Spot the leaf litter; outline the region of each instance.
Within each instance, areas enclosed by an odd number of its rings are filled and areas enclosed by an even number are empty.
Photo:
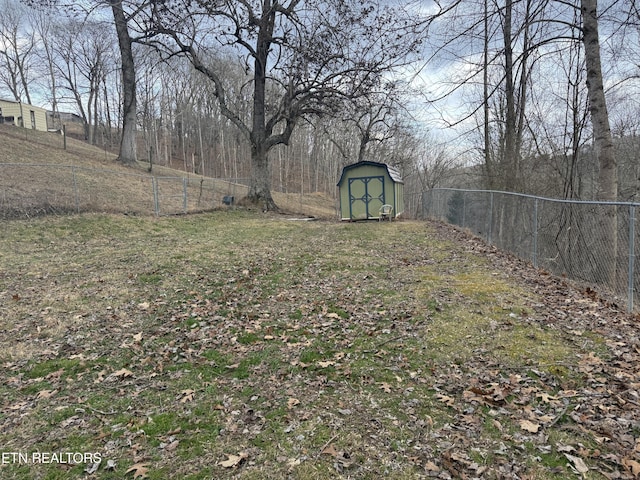
[[[635,316],[626,314],[615,302],[528,265],[454,229],[439,224],[408,222],[384,225],[319,222],[292,225],[279,219],[215,214],[156,221],[97,217],[39,220],[29,225],[15,222],[4,235],[16,243],[33,228],[43,231],[30,249],[3,252],[4,271],[0,273],[5,377],[1,383],[3,448],[8,451],[58,450],[75,447],[102,452],[103,464],[70,466],[69,478],[117,478],[128,477],[277,478],[555,478],[636,478],[640,475],[639,366],[640,343]],[[59,465],[2,466],[2,478],[30,478]],[[71,222],[106,223],[120,232],[118,239],[107,241],[109,228],[89,228],[73,236]],[[28,273],[21,278],[16,275],[26,264]]]

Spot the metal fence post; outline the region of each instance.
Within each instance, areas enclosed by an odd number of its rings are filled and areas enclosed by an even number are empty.
[[[76,208],[76,212],[78,213],[80,212],[79,197],[78,187],[77,182],[76,167],[72,165],[72,177],[73,181],[74,199]]]
[[[538,243],[538,198],[535,198],[534,201],[533,227],[533,263],[534,267],[538,267],[537,255]]]
[[[466,193],[468,192],[463,192],[462,197],[463,195],[462,218],[461,227],[463,227],[464,228],[466,224]]]
[[[155,177],[151,177],[152,183],[153,198],[154,208],[154,212],[155,216],[159,216],[159,201],[158,188],[157,181]]]
[[[488,227],[487,232],[488,230],[487,239],[487,243],[490,244],[492,243],[492,225],[493,203],[493,192],[490,192],[490,203],[488,219]]]
[[[186,177],[183,177],[183,213],[187,214],[188,204],[187,196],[188,186],[188,181]]]
[[[629,257],[628,262],[628,311],[633,313],[634,303],[634,274],[635,252],[635,212],[636,210],[635,205],[629,205],[629,240],[628,253]]]

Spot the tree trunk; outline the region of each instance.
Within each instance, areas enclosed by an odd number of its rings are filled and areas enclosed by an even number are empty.
[[[127,22],[121,0],[110,0],[110,3],[115,23],[121,57],[122,69],[123,107],[123,121],[122,134],[119,157],[119,161],[128,165],[135,165],[137,162],[137,148],[136,144],[137,126],[137,119],[136,86],[135,67],[132,49],[132,41],[128,31]]]
[[[599,39],[597,13],[597,0],[582,0],[583,30],[583,41],[585,49],[585,59],[587,70],[587,86],[589,98],[589,108],[593,126],[595,147],[600,166],[598,199],[605,201],[617,201],[617,166],[614,151],[603,84],[599,44]]]
[[[487,187],[493,190],[495,187],[495,169],[493,163],[493,157],[491,151],[490,123],[489,88],[489,33],[488,10],[488,0],[484,0],[484,32],[483,55],[483,105],[484,123],[483,127],[484,147],[484,157],[487,182]]]
[[[517,191],[518,187],[517,183],[518,179],[517,166],[519,162],[517,148],[516,134],[517,121],[515,103],[514,70],[513,59],[512,36],[512,18],[513,4],[512,0],[507,0],[505,4],[505,11],[503,31],[505,68],[505,100],[506,104],[505,121],[505,137],[504,156],[503,160],[505,179],[504,189],[508,191]]]
[[[249,201],[260,206],[265,210],[279,210],[271,195],[271,185],[268,161],[268,138],[272,132],[267,131],[266,110],[266,80],[267,64],[274,26],[275,17],[271,7],[271,0],[263,0],[263,12],[259,27],[255,58],[252,129],[250,134],[252,167],[251,172],[250,189],[247,197]]]
[[[597,10],[597,0],[581,0],[583,40],[585,51],[586,79],[589,101],[589,108],[593,127],[594,145],[600,168],[598,180],[598,199],[604,201],[616,201],[618,184],[617,175],[617,167],[613,145],[603,84],[599,42]],[[615,287],[617,252],[617,214],[615,206],[603,208],[604,213],[600,217],[597,234],[598,245],[596,254],[599,260],[598,275],[600,281],[611,287]]]
[[[257,147],[252,145],[251,154],[251,174],[250,189],[247,198],[250,202],[261,207],[265,211],[277,211],[278,207],[272,197],[271,192],[270,172],[268,158],[268,154],[265,148]]]

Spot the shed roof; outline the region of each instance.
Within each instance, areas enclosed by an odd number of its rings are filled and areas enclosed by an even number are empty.
[[[341,176],[338,182],[338,186],[341,184],[346,171],[363,166],[371,166],[382,167],[386,169],[391,179],[396,183],[404,183],[399,170],[395,168],[384,163],[369,161],[362,161],[352,164],[348,165],[343,168]]]

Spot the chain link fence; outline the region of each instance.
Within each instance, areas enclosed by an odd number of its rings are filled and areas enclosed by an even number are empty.
[[[638,299],[640,280],[635,263],[635,254],[640,244],[640,236],[635,224],[639,203],[574,201],[551,199],[526,195],[494,191],[450,189],[433,189],[424,193],[422,210],[425,217],[434,218],[462,227],[481,237],[487,242],[529,261],[535,266],[580,281],[595,285],[625,299],[629,311],[633,311]]]
[[[72,166],[28,164],[0,164],[0,219],[21,218],[53,213],[77,213],[91,211],[147,215],[171,215],[213,209],[222,206],[247,195],[249,179],[213,179],[196,176],[188,177],[172,177],[120,172],[111,170]]]

